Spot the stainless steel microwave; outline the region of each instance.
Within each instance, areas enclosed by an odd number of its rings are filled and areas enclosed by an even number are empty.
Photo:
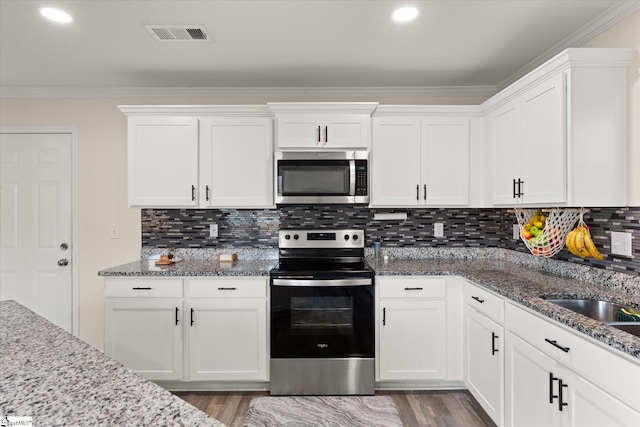
[[[368,204],[370,200],[369,183],[369,151],[307,151],[303,152],[275,152],[276,184],[276,204]]]

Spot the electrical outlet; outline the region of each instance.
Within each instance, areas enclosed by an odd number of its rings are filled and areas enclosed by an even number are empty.
[[[119,239],[120,237],[120,231],[119,224],[110,224],[109,233],[110,240],[111,239]]]
[[[512,236],[513,240],[519,240],[520,238],[520,228],[518,224],[513,224],[513,232]]]
[[[444,224],[442,223],[434,223],[434,237],[439,238],[445,237],[444,236]]]
[[[218,236],[218,224],[214,223],[212,223],[211,225],[210,223],[209,237],[213,238],[217,238]]]
[[[611,251],[612,255],[619,255],[628,257],[632,257],[632,233],[622,232],[611,232]]]

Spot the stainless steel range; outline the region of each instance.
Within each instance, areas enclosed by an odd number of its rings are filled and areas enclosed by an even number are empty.
[[[280,230],[279,235],[279,265],[271,271],[271,315],[270,370],[272,395],[374,395],[374,341],[374,273],[364,262],[364,230]]]

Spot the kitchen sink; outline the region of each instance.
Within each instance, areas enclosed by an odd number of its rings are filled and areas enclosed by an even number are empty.
[[[636,336],[640,337],[640,322],[635,322],[637,323],[625,323],[611,324],[610,326],[621,330]]]
[[[563,307],[593,319],[608,323],[627,321],[633,322],[633,318],[625,317],[621,310],[622,309],[628,309],[624,306],[610,302],[598,300],[574,299],[547,299],[547,301]]]

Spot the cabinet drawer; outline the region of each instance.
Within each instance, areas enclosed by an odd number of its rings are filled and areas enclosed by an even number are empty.
[[[488,291],[481,288],[466,281],[464,293],[465,303],[483,313],[498,323],[504,323],[504,299],[501,297],[493,294]]]
[[[376,277],[379,284],[379,293],[381,298],[444,298],[446,295],[446,279],[442,277],[428,277],[421,276],[417,277]]]
[[[550,320],[546,320],[515,305],[507,303],[505,313],[505,323],[513,334],[517,335],[541,351],[547,354],[620,400],[635,408],[640,407],[640,394],[637,389],[640,382],[640,363],[636,363],[601,346],[596,342],[587,337],[583,338],[561,325]],[[563,347],[566,351],[558,347]],[[555,341],[555,345],[551,341]]]
[[[128,298],[181,298],[183,295],[183,283],[182,279],[167,279],[127,278],[107,278],[104,283],[104,297],[109,298],[121,297]]]
[[[267,294],[267,278],[229,277],[231,278],[224,278],[194,279],[189,280],[189,298],[266,298]]]

